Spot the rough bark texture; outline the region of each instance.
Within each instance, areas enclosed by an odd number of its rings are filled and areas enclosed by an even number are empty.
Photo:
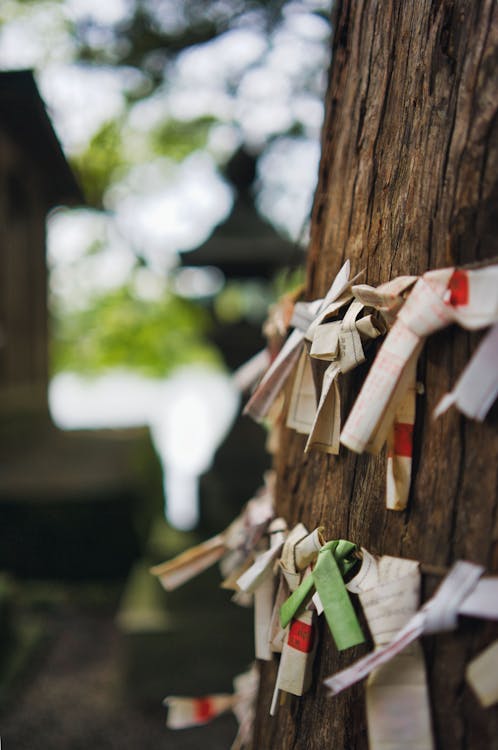
[[[429,269],[473,262],[497,255],[498,69],[498,5],[492,0],[431,1],[427,0],[338,0],[319,183],[314,204],[308,266],[308,298],[322,295],[345,259],[350,257],[354,273],[365,267],[367,283],[376,284],[401,274],[419,274]],[[349,538],[377,553],[410,557],[442,567],[464,557],[498,571],[497,486],[497,407],[482,425],[467,420],[453,410],[434,423],[430,413],[444,392],[450,389],[480,338],[453,327],[429,338],[419,363],[419,377],[427,391],[418,399],[415,437],[414,475],[408,511],[399,514],[384,508],[385,457],[358,456],[343,449],[339,458],[317,453],[303,455],[304,438],[286,429],[278,460],[278,510],[291,523],[301,519],[311,528],[323,523],[329,538]],[[313,689],[302,699],[290,697],[273,720],[268,715],[277,664],[263,664],[254,749],[361,750],[367,747],[363,684],[333,699],[327,698],[321,680],[362,655],[370,645],[338,654],[328,633],[324,632],[315,664]],[[476,620],[465,620],[457,632],[424,639],[437,748],[452,750],[498,747],[498,709],[482,710],[464,680],[465,663],[498,635],[495,627]],[[348,412],[367,370],[368,364],[342,379],[344,413]],[[424,576],[424,596],[431,594],[438,582],[437,577]]]

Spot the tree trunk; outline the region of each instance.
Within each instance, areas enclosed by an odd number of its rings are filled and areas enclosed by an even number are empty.
[[[351,259],[353,273],[367,269],[363,282],[375,285],[401,274],[420,274],[429,269],[483,260],[497,254],[498,79],[498,4],[490,0],[431,1],[427,0],[336,0],[332,66],[327,97],[319,182],[314,204],[307,274],[309,300],[323,295],[345,259]],[[455,326],[429,338],[419,361],[418,378],[425,386],[425,395],[418,397],[412,486],[408,509],[402,513],[384,509],[385,456],[357,455],[342,448],[338,457],[316,452],[304,456],[305,437],[286,429],[277,458],[277,511],[291,523],[302,521],[311,529],[323,523],[327,538],[348,538],[375,553],[412,558],[445,568],[457,559],[469,559],[497,573],[498,566],[496,406],[482,425],[464,418],[454,409],[435,422],[430,415],[442,395],[452,388],[482,334],[469,334]],[[368,747],[362,683],[334,698],[327,698],[322,679],[358,659],[372,644],[338,654],[322,621],[312,689],[302,699],[290,697],[273,720],[268,714],[277,663],[262,663],[254,744],[255,750],[319,749],[362,750]],[[497,627],[467,618],[456,632],[424,638],[436,747],[451,750],[498,747],[498,708],[482,709],[464,681],[465,664],[497,636]],[[350,409],[367,371],[368,363],[342,378],[343,419]],[[433,592],[440,578],[423,576],[423,599]]]

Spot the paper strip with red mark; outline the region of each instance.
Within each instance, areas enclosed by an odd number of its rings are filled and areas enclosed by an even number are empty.
[[[167,726],[171,729],[179,729],[206,724],[216,717],[233,708],[234,700],[234,696],[230,694],[216,694],[214,695],[198,698],[194,698],[174,696],[170,696],[164,700],[164,705],[168,706]]]
[[[355,452],[378,452],[384,443],[395,420],[397,410],[413,380],[413,370],[426,337],[455,322],[465,328],[476,329],[496,323],[498,319],[498,264],[474,271],[457,271],[452,268],[428,272],[417,281],[407,300],[399,311],[393,326],[386,338],[369,372],[341,434],[341,442]]]
[[[317,644],[315,619],[315,613],[307,609],[299,617],[294,619],[289,626],[287,638],[284,644],[280,660],[272,703],[270,709],[270,715],[275,715],[278,705],[278,699],[279,691],[283,691],[294,695],[301,696],[309,689],[311,683],[313,662]]]

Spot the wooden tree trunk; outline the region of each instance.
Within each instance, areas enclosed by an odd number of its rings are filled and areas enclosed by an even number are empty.
[[[497,228],[498,102],[498,4],[492,0],[405,0],[336,0],[331,76],[328,89],[319,181],[314,205],[308,265],[308,299],[323,295],[346,257],[351,260],[353,273],[366,268],[365,282],[375,285],[400,274],[419,274],[429,269],[483,260],[498,254]],[[276,463],[278,512],[291,523],[301,520],[311,529],[323,523],[328,538],[348,538],[376,553],[413,558],[442,567],[464,557],[498,572],[497,481],[497,407],[482,425],[465,419],[454,409],[434,423],[431,414],[442,394],[450,390],[481,336],[452,327],[429,338],[419,363],[418,379],[425,385],[425,395],[418,398],[415,431],[414,473],[408,511],[400,513],[384,509],[385,457],[359,456],[344,449],[337,458],[317,452],[304,456],[304,437],[286,429]],[[338,654],[322,624],[322,638],[315,663],[313,689],[302,699],[290,697],[273,720],[268,715],[277,664],[262,663],[254,750],[318,749],[357,750],[367,748],[363,684],[333,698],[327,698],[322,679],[359,658],[372,644]],[[478,620],[464,620],[457,632],[423,639],[429,676],[433,724],[437,747],[451,750],[498,747],[498,709],[482,709],[463,679],[466,662],[497,637],[497,628]],[[341,380],[344,415],[349,411],[367,371],[368,363]],[[424,598],[432,593],[440,579],[424,575]]]

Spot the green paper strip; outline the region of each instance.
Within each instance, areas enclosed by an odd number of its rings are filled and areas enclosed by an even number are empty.
[[[280,616],[282,627],[286,627],[308,600],[314,589],[318,592],[323,606],[326,619],[338,650],[344,650],[365,641],[348,593],[344,585],[343,576],[357,563],[353,555],[356,545],[346,540],[334,540],[324,545],[320,552],[315,566],[311,575],[307,576],[298,588],[281,607]]]
[[[364,638],[348,593],[343,580],[343,574],[352,567],[351,554],[356,547],[349,542],[340,540],[325,545],[320,552],[313,573],[314,582],[324,608],[324,614],[338,650],[343,650],[364,642]]]
[[[301,583],[300,585],[282,605],[280,611],[280,621],[283,628],[285,628],[296,615],[310,597],[315,589],[315,583],[312,575],[308,575]]]

